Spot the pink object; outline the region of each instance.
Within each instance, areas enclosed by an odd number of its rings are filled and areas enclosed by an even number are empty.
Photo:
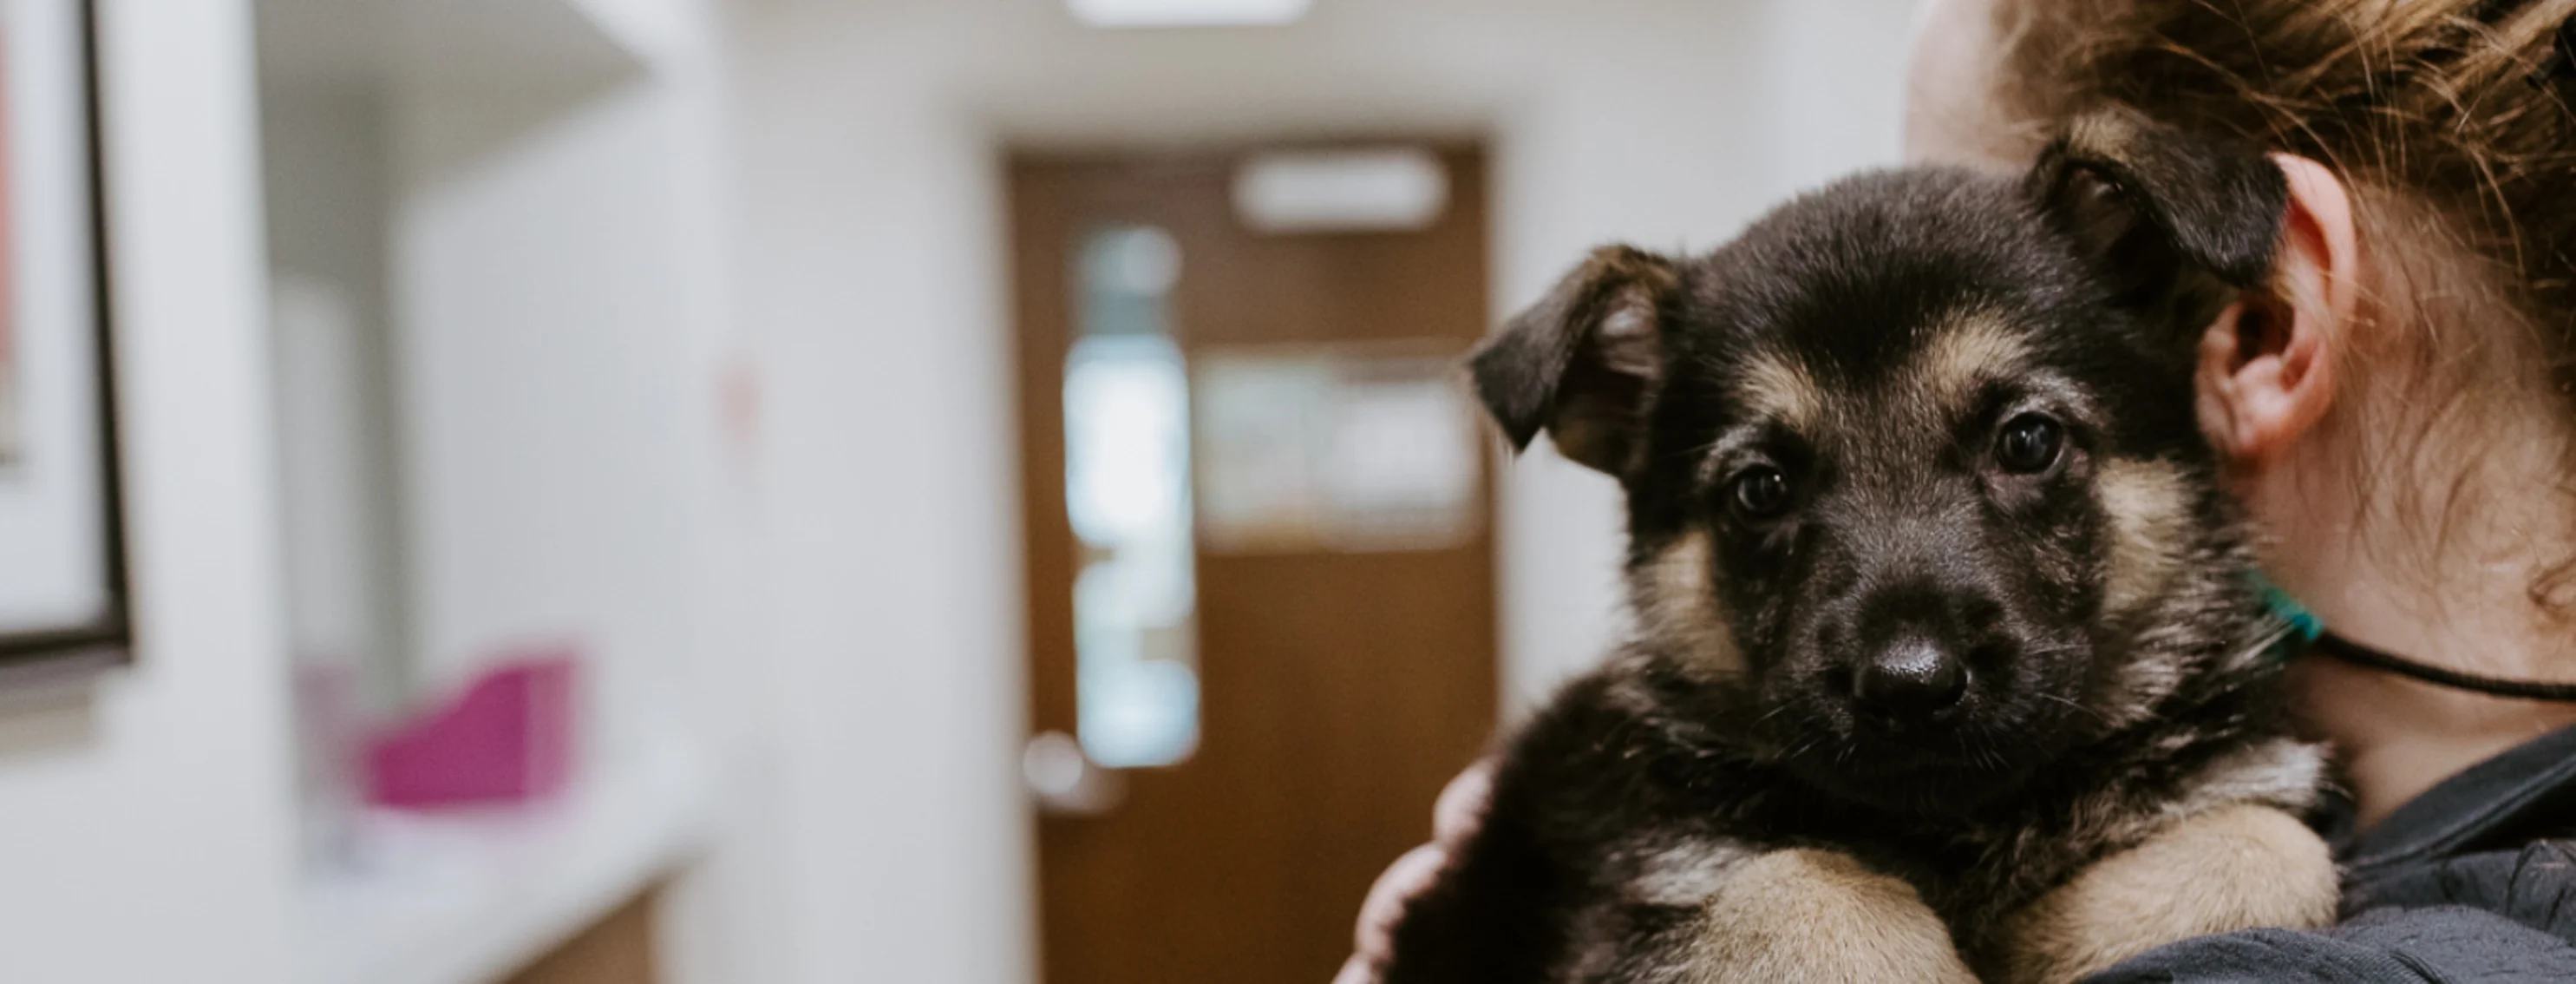
[[[402,809],[527,801],[561,789],[570,773],[576,655],[567,650],[514,659],[485,672],[454,703],[379,738],[368,751],[368,801]]]

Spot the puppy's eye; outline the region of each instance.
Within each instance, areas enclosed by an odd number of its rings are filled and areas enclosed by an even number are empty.
[[[2032,474],[2044,471],[2055,464],[2061,453],[2064,440],[2063,428],[2055,421],[2045,416],[2033,413],[2020,415],[2007,422],[1997,439],[1996,456],[1999,465],[2011,473]]]
[[[1786,510],[1791,497],[1788,478],[1775,467],[1757,466],[1740,473],[1729,482],[1729,507],[1741,518],[1754,520],[1771,518]]]

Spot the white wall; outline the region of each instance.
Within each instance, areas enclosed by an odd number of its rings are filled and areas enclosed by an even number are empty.
[[[464,0],[430,5],[337,0],[260,0],[273,260],[282,275],[338,288],[356,338],[299,346],[308,331],[280,334],[284,392],[305,404],[343,390],[384,405],[358,436],[366,461],[300,414],[284,419],[294,545],[295,598],[299,640],[338,623],[326,574],[352,567],[340,553],[376,558],[384,672],[436,701],[494,659],[525,649],[577,645],[593,662],[591,745],[603,755],[623,755],[672,714],[699,706],[700,654],[748,646],[712,630],[704,612],[742,579],[711,568],[702,554],[724,531],[710,499],[722,490],[715,431],[717,380],[730,353],[721,298],[712,17],[706,0]],[[313,516],[312,503],[335,506],[381,528],[362,544]]]
[[[1870,0],[1824,3],[1784,0],[1763,5],[1767,36],[1765,70],[1770,82],[1762,96],[1768,108],[1775,181],[1780,194],[1809,189],[1855,169],[1900,164],[1904,66],[1908,60],[1917,0]]]
[[[411,634],[400,526],[403,491],[387,293],[386,222],[390,190],[389,138],[380,88],[367,77],[288,72],[274,63],[263,66],[260,126],[267,227],[273,294],[271,353],[278,396],[275,409],[286,561],[290,656],[301,662],[343,667],[360,689],[356,695],[370,711],[390,712],[409,690]],[[270,17],[261,26],[274,32],[280,18]]]
[[[775,673],[779,793],[769,847],[784,894],[773,921],[782,981],[1007,981],[1028,979],[1024,884],[1029,857],[1013,771],[1019,728],[1016,532],[1007,340],[987,328],[999,318],[994,159],[909,64],[880,59],[904,47],[811,33],[794,23],[749,21],[731,58],[745,93],[734,109],[744,233],[737,261],[744,324],[761,368],[767,425],[760,438],[763,599]]]
[[[275,68],[261,89],[261,162],[265,185],[289,192],[265,200],[269,258],[274,268],[330,281],[346,296],[355,318],[380,325],[386,318],[386,212],[390,194],[389,136],[382,93],[365,77],[299,77]]]
[[[788,889],[775,917],[779,980],[1030,980],[1027,816],[1012,774],[1023,721],[1016,472],[998,161],[1005,146],[1120,145],[1372,133],[1486,134],[1494,149],[1498,309],[1529,302],[1589,245],[1614,237],[1666,248],[1714,246],[1767,202],[1832,170],[1893,158],[1904,2],[1839,5],[1661,0],[1578,5],[1530,0],[1324,0],[1309,21],[1280,30],[1102,33],[1076,27],[1051,0],[992,2],[769,0],[737,5],[730,31],[741,320],[770,394],[760,462],[763,599],[775,677],[779,792],[772,848],[793,867],[771,871]],[[1596,655],[1616,628],[1617,496],[1608,481],[1541,453],[1514,467],[1501,524],[1507,701],[1517,706]]]
[[[712,750],[721,768],[718,847],[677,885],[664,916],[664,956],[675,979],[714,982],[783,980],[783,872],[811,863],[778,836],[798,804],[782,792],[774,748],[802,737],[778,723],[749,536],[760,506],[756,448],[727,429],[727,413],[756,413],[757,393],[733,392],[743,355],[728,303],[721,75],[713,6],[700,0],[583,0],[574,4],[629,62],[557,76],[446,71],[439,60],[394,79],[390,102],[392,316],[397,327],[406,517],[418,668],[427,689],[442,693],[516,647],[574,643],[588,660],[583,757],[594,770],[670,741]]]
[[[0,948],[0,979],[31,982],[278,981],[286,975],[293,819],[264,350],[263,287],[248,10],[243,0],[152,3],[102,2],[115,287],[139,645],[137,663],[84,694],[0,711]]]
[[[592,659],[592,738],[612,749],[629,745],[649,707],[670,707],[668,696],[639,692],[684,670],[694,630],[688,592],[699,525],[686,497],[703,454],[691,414],[705,385],[682,359],[687,310],[671,293],[688,281],[661,229],[660,140],[647,80],[630,79],[560,101],[407,86],[394,97],[398,173],[392,249],[412,565],[421,669],[432,686],[450,686],[515,647],[577,645]]]

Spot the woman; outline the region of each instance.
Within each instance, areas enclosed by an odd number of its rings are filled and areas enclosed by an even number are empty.
[[[2222,313],[2205,334],[2198,412],[2266,538],[2267,572],[2349,646],[2299,661],[2291,680],[2303,721],[2335,750],[2351,796],[2326,822],[2348,874],[2342,924],[2321,932],[2254,931],[2185,941],[2139,956],[2097,980],[2576,980],[2576,840],[2576,784],[2576,688],[2519,687],[2554,699],[2497,696],[2513,684],[2576,679],[2576,238],[2576,0],[1932,0],[1925,11],[1910,80],[1907,145],[1914,158],[2014,171],[2072,114],[2117,103],[2180,126],[2238,135],[2275,151],[2295,198],[2273,288]],[[1399,860],[1372,893],[1344,982],[1367,981],[1406,894],[1426,883],[1453,842],[1473,828],[1482,775],[1471,770],[1441,798],[1437,842]]]

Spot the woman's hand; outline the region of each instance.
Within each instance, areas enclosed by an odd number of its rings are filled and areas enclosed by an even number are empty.
[[[1481,821],[1490,791],[1492,762],[1480,761],[1453,779],[1438,797],[1434,812],[1434,840],[1403,855],[1384,872],[1369,891],[1359,916],[1354,953],[1335,977],[1333,984],[1373,984],[1391,955],[1394,931],[1408,902],[1431,886],[1453,850],[1476,830]]]

